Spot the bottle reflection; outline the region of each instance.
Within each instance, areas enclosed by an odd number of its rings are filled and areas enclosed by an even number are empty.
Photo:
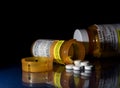
[[[50,87],[44,87],[47,88],[120,88],[120,65],[118,64],[108,63],[106,62],[102,63],[98,61],[95,61],[93,64],[95,65],[95,69],[91,71],[91,70],[76,71],[70,70],[65,69],[65,67],[61,65],[55,65],[53,69],[53,71],[43,72],[35,73],[37,72],[32,73],[28,72],[22,72],[22,79],[23,83],[25,86],[34,87],[48,86]]]
[[[52,86],[51,83],[52,85],[53,79],[53,72],[52,71],[44,72],[24,72],[23,70],[22,75],[22,81],[24,86],[33,87],[38,87],[43,85],[47,85],[46,84],[50,86]],[[53,88],[55,87],[51,87]]]
[[[96,63],[95,61],[96,69],[95,67],[96,75],[96,83],[97,87],[95,88],[120,88],[120,80],[119,82],[120,78],[120,64],[117,63],[112,61],[105,61],[107,62],[103,61],[105,62],[101,61],[102,62],[98,61]]]
[[[65,66],[56,66],[56,68],[54,70],[54,84],[56,88],[74,88],[74,87],[73,76],[72,78],[73,74],[72,70],[69,70],[65,69]]]

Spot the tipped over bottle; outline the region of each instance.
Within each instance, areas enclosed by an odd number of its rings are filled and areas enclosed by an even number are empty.
[[[120,24],[98,24],[100,25],[95,24],[94,25],[88,26],[87,29],[76,29],[74,32],[73,39],[75,39],[79,41],[84,43],[86,50],[86,55],[88,55],[99,58],[114,57],[119,57],[120,55]]]
[[[85,49],[84,45],[80,42],[79,43],[76,39],[64,40],[51,40],[47,39],[49,40],[41,39],[39,39],[35,41],[32,45],[32,50],[31,48],[32,54],[33,56],[38,57],[36,56],[40,57],[42,56],[46,57],[50,57],[54,59],[52,60],[56,63],[63,64],[63,65],[73,63],[73,60],[78,60],[76,59],[83,60],[84,60],[85,56]]]

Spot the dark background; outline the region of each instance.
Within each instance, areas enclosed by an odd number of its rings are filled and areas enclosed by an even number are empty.
[[[108,24],[108,23],[112,24],[116,23],[120,23],[120,16],[115,14],[111,15],[112,14],[107,14],[100,12],[102,14],[95,14],[97,13],[91,10],[85,10],[85,12],[83,12],[79,9],[75,10],[77,9],[66,8],[50,7],[49,6],[45,8],[43,7],[38,9],[36,6],[36,8],[19,6],[15,5],[15,6],[8,7],[3,10],[1,18],[1,42],[1,62],[0,60],[1,66],[5,66],[14,64],[18,64],[21,63],[21,58],[32,56],[30,51],[32,43],[36,40],[39,39],[63,39],[67,40],[73,38],[73,34],[75,29],[78,28],[83,29],[81,28],[86,28],[90,25],[95,24]],[[112,13],[112,9],[110,12]]]
[[[65,39],[65,40],[73,38],[73,34],[76,28],[80,28],[80,29],[88,27],[90,25],[95,24],[99,24],[112,23],[110,24],[116,23],[120,23],[119,6],[116,1],[114,4],[113,0],[111,5],[109,0],[107,3],[103,2],[97,2],[95,5],[95,1],[91,3],[85,1],[84,5],[83,3],[79,1],[76,4],[72,1],[66,1],[68,2],[62,1],[53,1],[49,0],[51,1],[44,1],[46,2],[41,1],[37,2],[29,1],[3,1],[1,2],[0,19],[0,46],[1,44],[0,51],[1,55],[0,60],[0,88],[24,88],[26,87],[22,87],[22,77],[21,60],[22,58],[32,56],[30,50],[32,44],[35,40],[40,39]]]

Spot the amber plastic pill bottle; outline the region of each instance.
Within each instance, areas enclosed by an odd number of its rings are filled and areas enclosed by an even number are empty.
[[[54,61],[58,63],[62,64],[66,65],[64,64],[69,64],[73,63],[73,60],[80,59],[80,60],[84,60],[85,56],[85,49],[84,45],[80,42],[79,42],[75,39],[72,39],[68,40],[60,40],[54,41],[52,46],[51,47],[51,51],[50,49],[51,54],[54,59]]]
[[[53,58],[53,62],[65,65],[66,64],[74,63],[73,62],[73,60],[80,59],[80,60],[84,60],[85,54],[85,48],[83,44],[75,39],[65,40],[52,40],[46,39],[48,40],[44,39],[46,40],[42,39],[39,39],[35,41],[32,45],[32,50],[31,48],[32,54],[33,56],[38,57],[44,57],[42,56],[46,57],[50,57]]]
[[[73,38],[81,42],[85,41],[86,40],[88,41],[87,46],[89,47],[86,47],[86,48],[88,52],[87,54],[88,54],[94,57],[100,58],[100,57],[104,58],[109,57],[119,57],[120,55],[120,24],[97,24],[99,25],[95,24],[93,25],[92,25],[88,27],[86,28],[88,29],[84,29],[83,28],[84,32],[79,29],[76,29],[74,33]],[[87,36],[88,38],[88,39],[84,37]],[[85,32],[86,34],[86,35],[84,34]],[[81,33],[78,33],[79,32]]]

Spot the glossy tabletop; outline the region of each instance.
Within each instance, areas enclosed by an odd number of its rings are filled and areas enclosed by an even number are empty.
[[[82,70],[78,72],[74,72],[73,70],[66,70],[64,65],[56,64],[53,65],[53,70],[48,72],[26,72],[22,71],[21,66],[21,64],[17,64],[3,68],[1,68],[0,73],[0,88],[120,88],[120,65],[119,61],[106,61],[102,60],[102,61],[97,60],[95,61],[91,61],[94,67],[92,70]]]

